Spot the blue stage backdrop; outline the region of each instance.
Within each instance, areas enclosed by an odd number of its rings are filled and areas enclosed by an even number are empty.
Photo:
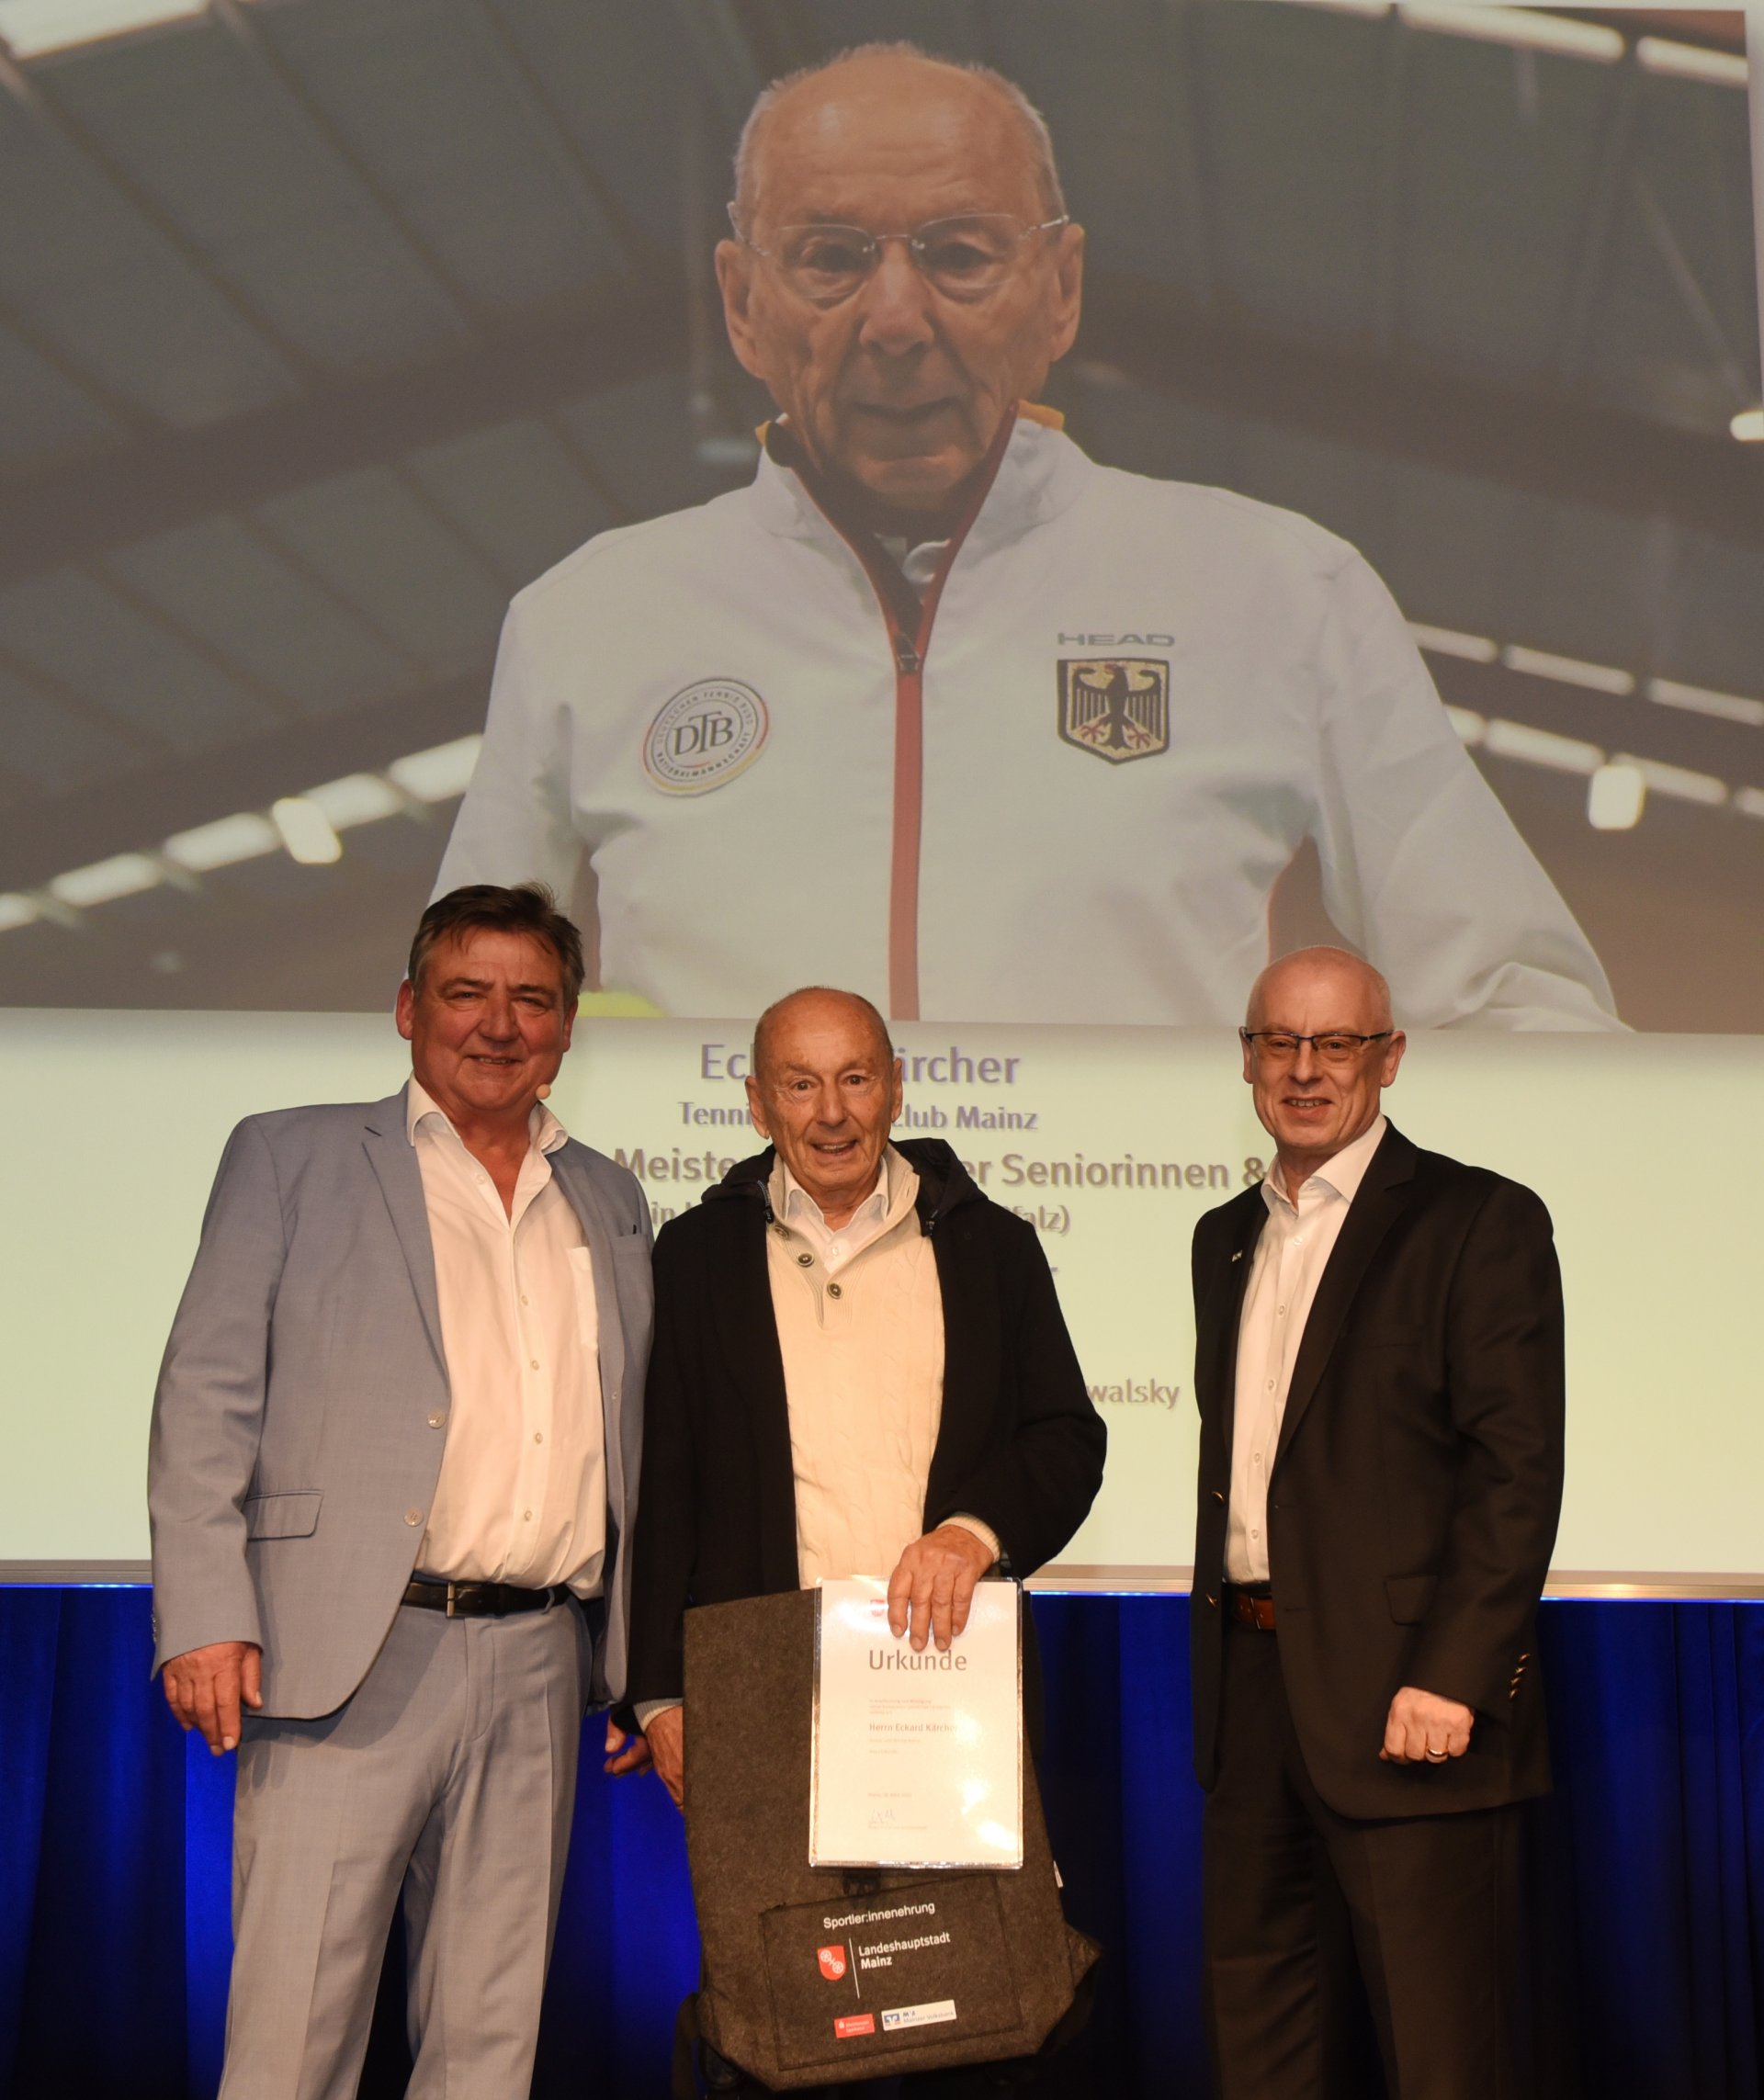
[[[1557,1753],[1558,1791],[1534,1816],[1530,1872],[1534,2086],[1542,2100],[1757,2100],[1764,2085],[1764,1606],[1621,1603],[1548,1606],[1543,1637]],[[148,1598],[142,1590],[0,1590],[0,2070],[12,2100],[179,2100],[216,2090],[224,2011],[232,1767],[178,1735],[149,1676]],[[1051,1722],[1044,1786],[1073,1918],[1104,1942],[1109,1956],[1093,2028],[1053,2083],[1057,2091],[1164,2100],[1205,2089],[1197,1981],[1199,1800],[1188,1760],[1185,1607],[1174,1598],[1038,1600]],[[695,1950],[679,1823],[653,1780],[608,1784],[587,1758],[535,2088],[545,2098],[663,2094],[673,2012],[695,1974]],[[405,2071],[391,1964],[362,2094],[397,2094]]]

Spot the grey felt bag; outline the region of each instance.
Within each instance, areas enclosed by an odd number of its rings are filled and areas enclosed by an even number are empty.
[[[685,2017],[718,2054],[766,2086],[781,2090],[1032,2056],[1068,2015],[1099,1950],[1064,1919],[1032,1760],[1023,1768],[1024,1860],[1020,1870],[865,1870],[810,1868],[808,1854],[815,1596],[805,1591],[691,1610],[685,1620],[685,1806],[687,1846],[703,1954],[701,1987]]]

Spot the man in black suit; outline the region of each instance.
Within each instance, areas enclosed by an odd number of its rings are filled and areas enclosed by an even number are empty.
[[[1380,1111],[1405,1049],[1381,976],[1341,950],[1311,948],[1271,965],[1255,986],[1243,1034],[1243,1072],[1276,1154],[1264,1182],[1202,1218],[1193,1243],[1202,1456],[1192,1628],[1196,1769],[1205,1792],[1204,1865],[1208,2020],[1223,2100],[1309,2100],[1332,2089],[1331,1977],[1348,1929],[1370,2003],[1392,2100],[1499,2100],[1514,2092],[1510,1963],[1516,1901],[1517,1804],[1550,1784],[1534,1620],[1556,1529],[1563,1474],[1563,1303],[1548,1213],[1528,1189],[1409,1144]]]

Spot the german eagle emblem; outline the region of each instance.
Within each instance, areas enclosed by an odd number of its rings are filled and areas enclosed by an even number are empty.
[[[1115,764],[1156,755],[1169,747],[1169,666],[1166,660],[1150,658],[1113,658],[1058,660],[1059,734],[1063,740]]]

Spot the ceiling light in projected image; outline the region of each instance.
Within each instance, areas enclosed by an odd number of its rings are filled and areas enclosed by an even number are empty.
[[[1410,634],[1419,647],[1430,652],[1481,663],[1494,663],[1500,655],[1499,645],[1491,638],[1441,627],[1411,620],[1408,624]]]
[[[336,831],[399,814],[408,807],[405,797],[389,780],[372,773],[355,773],[307,790],[301,798],[318,807]]]
[[[1399,7],[1401,17],[1413,28],[1532,49],[1607,64],[1623,59],[1627,46],[1623,34],[1614,28],[1533,9],[1488,5],[1448,4],[1448,0],[1411,0]]]
[[[305,796],[288,796],[275,801],[269,814],[291,859],[302,865],[324,865],[341,859],[343,845],[328,817],[316,802]]]
[[[1764,728],[1764,700],[1721,692],[1654,676],[1647,681],[1647,697],[1656,704],[1756,728]]]
[[[207,0],[0,0],[0,36],[16,58],[25,59],[198,16],[206,11]]]
[[[161,852],[165,859],[191,873],[205,873],[247,861],[277,850],[281,842],[279,833],[267,819],[254,812],[226,817],[166,839]]]
[[[396,761],[387,767],[387,775],[395,785],[419,801],[433,804],[463,796],[469,784],[483,740],[476,734]]]
[[[165,871],[156,861],[140,852],[126,852],[57,876],[48,886],[51,895],[63,904],[78,909],[106,903],[157,886],[165,879]]]
[[[1721,807],[1728,799],[1728,785],[1713,775],[1621,751],[1612,757],[1611,764],[1638,770],[1651,793],[1707,807]]]
[[[1509,645],[1502,652],[1502,660],[1509,669],[1618,696],[1626,696],[1634,690],[1634,675],[1618,667],[1586,662],[1581,660],[1517,645]]]
[[[1642,815],[1646,796],[1646,781],[1641,771],[1633,765],[1612,762],[1601,766],[1590,776],[1586,814],[1592,828],[1602,830],[1621,830],[1634,828]]]
[[[1493,756],[1510,758],[1555,771],[1590,775],[1603,763],[1604,752],[1592,744],[1536,727],[1497,718],[1487,722],[1482,740],[1483,746]]]
[[[1635,49],[1637,62],[1645,70],[1663,75],[1745,88],[1749,81],[1747,55],[1646,36],[1639,38]]]

